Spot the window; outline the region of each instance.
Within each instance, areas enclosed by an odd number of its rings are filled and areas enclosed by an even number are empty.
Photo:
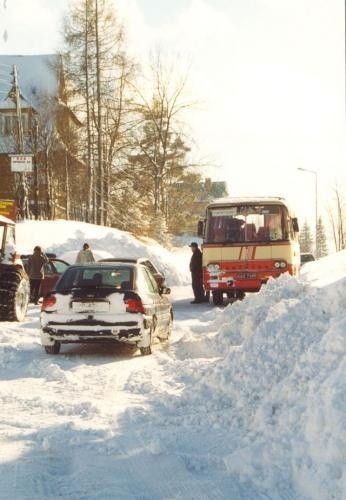
[[[133,272],[131,268],[127,267],[110,267],[104,268],[92,266],[89,266],[85,268],[78,267],[72,268],[68,268],[62,278],[57,288],[57,291],[79,287],[83,288],[86,287],[101,286],[107,286],[116,288],[120,290],[123,282],[128,282],[132,287],[132,280]]]
[[[150,292],[151,293],[158,293],[158,288],[156,283],[154,279],[152,278],[151,280],[151,276],[150,273],[146,268],[141,266],[138,270],[138,283],[139,289],[143,289]]]
[[[159,293],[158,286],[158,285],[155,279],[152,275],[151,272],[146,269],[145,272],[150,283],[149,289],[154,293]]]
[[[249,206],[239,205],[239,206],[211,209],[208,214],[206,237],[206,243],[238,243],[275,241],[287,238],[287,222],[285,218],[286,211],[283,207],[272,205]]]
[[[58,260],[54,260],[53,264],[59,274],[61,274],[66,270],[68,266],[67,264],[63,262]]]
[[[17,116],[11,113],[11,114],[4,113],[2,116],[2,121],[1,134],[4,136],[12,136],[17,133]],[[23,134],[26,135],[29,133],[29,118],[28,113],[22,112],[21,116],[22,118],[22,122]]]
[[[4,118],[4,135],[7,136],[13,135],[15,133],[16,129],[15,115],[5,115]]]

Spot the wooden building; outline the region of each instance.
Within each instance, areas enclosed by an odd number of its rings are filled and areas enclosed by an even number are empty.
[[[34,55],[22,56],[0,55],[0,199],[15,199],[20,206],[21,194],[25,191],[27,209],[22,216],[34,218],[70,218],[84,220],[87,204],[86,168],[80,150],[78,136],[83,133],[83,126],[68,105],[63,71],[60,59],[57,55]],[[11,155],[19,154],[32,155],[33,163],[32,171],[24,174],[16,174],[11,171]]]

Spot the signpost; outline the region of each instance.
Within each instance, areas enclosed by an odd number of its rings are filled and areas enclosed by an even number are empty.
[[[16,204],[15,200],[6,200],[0,199],[0,215],[1,215],[5,217],[14,221],[16,220]]]
[[[32,156],[34,155],[9,155],[11,158],[11,171],[14,172],[21,173],[32,172]]]

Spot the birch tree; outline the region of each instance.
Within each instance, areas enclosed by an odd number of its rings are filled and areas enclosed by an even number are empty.
[[[328,209],[329,219],[335,247],[336,251],[342,250],[346,248],[346,201],[342,195],[342,191],[338,183],[336,182],[333,189],[334,193],[334,205],[329,205]]]

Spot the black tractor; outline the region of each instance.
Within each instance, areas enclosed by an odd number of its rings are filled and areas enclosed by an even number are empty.
[[[17,254],[15,244],[15,223],[9,219],[0,215],[0,321],[23,321],[25,317],[29,301],[30,293],[30,289],[29,280],[19,255]]]

